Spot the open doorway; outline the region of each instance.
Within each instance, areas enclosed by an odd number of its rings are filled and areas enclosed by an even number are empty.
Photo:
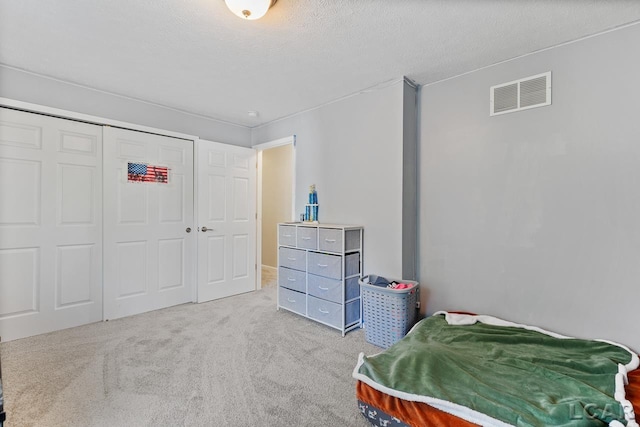
[[[257,283],[257,287],[275,286],[277,278],[277,223],[294,220],[295,202],[294,198],[295,190],[295,136],[289,137],[254,146],[257,151],[258,166],[257,177]]]

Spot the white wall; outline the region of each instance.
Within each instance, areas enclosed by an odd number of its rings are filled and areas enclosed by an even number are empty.
[[[419,222],[420,274],[428,313],[441,309],[458,309],[491,314],[544,327],[573,336],[613,339],[640,350],[638,301],[640,296],[640,52],[640,24],[517,59],[421,89]],[[552,70],[553,105],[489,118],[489,86]]]
[[[310,184],[316,184],[318,193],[320,222],[364,225],[364,273],[374,273],[394,278],[402,276],[402,227],[403,133],[403,83],[399,81],[391,86],[374,90],[347,98],[337,102],[253,129],[252,139],[254,144],[261,143],[296,134],[296,188],[295,203],[298,214],[303,212]]]
[[[242,146],[249,146],[251,132],[249,128],[186,113],[144,102],[99,91],[26,72],[0,65],[0,97],[47,106],[115,120],[198,136],[203,139]]]

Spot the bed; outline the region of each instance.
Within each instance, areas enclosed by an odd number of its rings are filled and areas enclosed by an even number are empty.
[[[574,339],[533,327],[509,322],[490,316],[444,312],[439,312],[417,323],[405,338],[381,353],[367,357],[361,354],[353,373],[359,410],[372,425],[386,427],[544,426],[585,427],[593,426],[638,427],[634,414],[640,409],[640,374],[638,356],[625,346],[607,341]]]

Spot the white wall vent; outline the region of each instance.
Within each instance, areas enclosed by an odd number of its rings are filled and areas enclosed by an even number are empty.
[[[537,107],[546,106],[551,104],[551,71],[545,73],[498,85],[490,87],[490,116],[514,112]]]

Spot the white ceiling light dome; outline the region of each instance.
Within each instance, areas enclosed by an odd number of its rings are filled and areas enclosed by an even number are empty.
[[[255,20],[264,16],[270,8],[275,4],[277,0],[224,0],[227,6],[236,16],[249,20]]]

